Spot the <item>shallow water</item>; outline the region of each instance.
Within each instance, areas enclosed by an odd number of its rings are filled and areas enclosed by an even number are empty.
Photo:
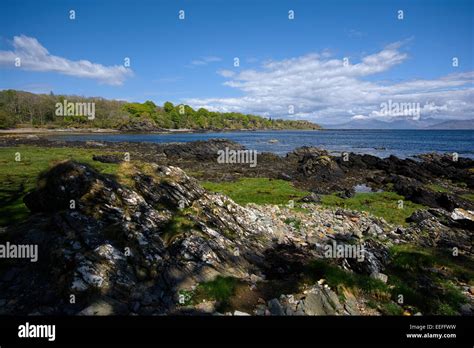
[[[325,130],[323,131],[263,131],[229,132],[189,133],[169,134],[104,134],[54,135],[49,138],[68,140],[119,141],[162,143],[173,142],[185,142],[215,138],[224,138],[238,142],[250,149],[254,149],[260,152],[273,152],[282,156],[300,146],[313,146],[323,148],[335,153],[351,152],[375,155],[381,157],[386,157],[394,155],[403,159],[417,154],[430,152],[457,153],[462,157],[474,158],[474,130]]]
[[[357,193],[371,193],[373,192],[371,188],[368,186],[364,184],[359,184],[354,186],[354,191]]]

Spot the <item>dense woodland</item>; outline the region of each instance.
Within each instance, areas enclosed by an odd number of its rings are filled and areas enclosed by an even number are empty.
[[[202,108],[195,110],[187,105],[174,105],[170,102],[166,102],[162,107],[155,105],[151,100],[144,103],[126,103],[126,102],[93,97],[87,98],[76,96],[68,96],[51,94],[35,94],[27,92],[12,90],[0,91],[0,128],[4,129],[19,127],[38,127],[53,128],[66,127],[134,129],[134,124],[150,129],[194,129],[199,130],[230,129],[319,129],[318,125],[305,121],[273,119],[238,113],[226,113],[212,112]],[[95,118],[91,120],[84,116],[56,116],[56,104],[65,101],[75,103],[95,103]]]

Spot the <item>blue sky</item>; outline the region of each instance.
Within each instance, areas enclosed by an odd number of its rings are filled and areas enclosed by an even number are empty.
[[[446,0],[369,1],[325,0],[252,1],[248,0],[78,1],[19,1],[3,0],[0,5],[0,89],[12,88],[40,93],[72,94],[138,101],[152,100],[161,105],[166,100],[223,111],[237,111],[292,118],[304,118],[328,123],[360,118],[380,117],[380,104],[387,100],[421,103],[423,110],[422,117],[454,118],[465,119],[473,116],[473,53],[474,10],[472,1]],[[22,66],[14,67],[14,57],[22,57]],[[350,64],[346,70],[340,68],[345,56]],[[397,10],[404,10],[404,20],[397,19]],[[130,58],[131,67],[123,67],[125,56]],[[69,20],[69,10],[75,10],[76,20]],[[185,20],[178,19],[179,10],[185,10]],[[289,9],[295,12],[294,20],[287,19]],[[458,57],[459,66],[453,68],[452,57]],[[240,59],[240,67],[233,66],[235,56]],[[288,112],[290,104],[295,111]]]

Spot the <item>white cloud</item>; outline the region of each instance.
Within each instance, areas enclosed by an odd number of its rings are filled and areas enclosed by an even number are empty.
[[[45,72],[55,72],[66,75],[82,78],[86,78],[98,80],[99,82],[111,85],[121,85],[126,78],[133,75],[132,69],[120,65],[110,66],[106,66],[85,60],[73,61],[62,57],[51,55],[45,47],[40,44],[36,38],[20,35],[22,36],[15,36],[13,42],[14,51],[0,51],[0,66],[7,67],[15,67],[15,62],[16,58],[20,58],[21,66],[16,68],[32,71]]]
[[[422,79],[392,83],[385,81],[368,80],[372,76],[387,71],[405,62],[409,56],[400,49],[408,41],[392,43],[376,53],[367,55],[356,61],[345,64],[343,58],[332,58],[326,54],[313,53],[298,57],[276,61],[267,61],[257,69],[248,69],[236,74],[218,73],[228,79],[223,85],[237,89],[242,93],[241,97],[227,98],[187,99],[187,103],[195,107],[204,107],[218,111],[234,111],[284,117],[296,117],[329,122],[344,122],[355,116],[381,117],[381,103],[390,101],[402,103],[415,102],[420,104],[422,118],[435,115],[462,118],[472,117],[474,109],[474,90],[473,86],[474,72],[464,72],[453,74],[430,80]],[[290,104],[294,106],[295,115],[287,115]]]
[[[235,76],[236,73],[234,71],[222,69],[223,70],[218,70],[217,73],[222,76],[228,78]]]

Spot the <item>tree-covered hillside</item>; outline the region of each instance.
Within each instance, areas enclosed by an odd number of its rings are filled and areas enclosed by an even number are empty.
[[[49,94],[35,94],[27,92],[11,90],[0,91],[0,128],[31,127],[45,127],[52,128],[59,127],[110,128],[124,130],[180,129],[211,130],[266,129],[320,129],[318,125],[306,121],[271,119],[258,116],[238,113],[222,113],[209,111],[203,108],[196,110],[187,105],[174,105],[170,102],[166,102],[161,108],[150,101],[143,103],[126,103],[126,102],[93,97],[87,98],[76,96],[69,96]],[[94,103],[95,113],[93,118],[84,115],[57,116],[57,103],[63,104],[68,103]]]

